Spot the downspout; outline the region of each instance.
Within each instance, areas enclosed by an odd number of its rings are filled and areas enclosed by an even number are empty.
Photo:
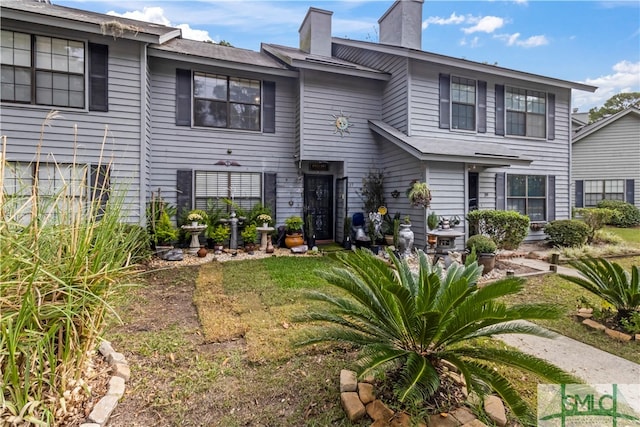
[[[140,106],[140,149],[139,188],[139,225],[146,226],[146,201],[147,171],[146,167],[147,161],[147,152],[146,148],[148,135],[147,130],[147,110],[148,106],[147,93],[147,48],[148,44],[144,43],[141,47],[140,52]]]

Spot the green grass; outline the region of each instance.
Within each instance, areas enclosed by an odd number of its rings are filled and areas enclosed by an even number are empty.
[[[538,321],[539,324],[568,337],[572,338],[636,363],[640,363],[640,345],[636,342],[623,343],[612,339],[600,331],[594,331],[580,324],[574,317],[578,307],[578,299],[585,298],[593,307],[602,307],[605,302],[578,286],[555,275],[547,275],[528,279],[523,291],[516,295],[510,297],[507,301],[511,303],[550,303],[561,309],[565,313],[560,319],[548,321]],[[640,257],[620,259],[615,260],[623,266],[640,262]]]
[[[622,238],[625,242],[629,244],[638,247],[640,250],[640,227],[626,228],[609,227],[605,227],[604,230],[608,232],[612,233]]]

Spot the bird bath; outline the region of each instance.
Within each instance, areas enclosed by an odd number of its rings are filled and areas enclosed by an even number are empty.
[[[183,225],[181,228],[191,235],[191,240],[189,248],[187,252],[192,255],[197,255],[198,250],[200,249],[199,234],[208,227],[205,225]]]

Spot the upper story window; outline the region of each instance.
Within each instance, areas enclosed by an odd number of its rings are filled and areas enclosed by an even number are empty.
[[[220,75],[195,72],[193,82],[194,86],[194,125],[202,126],[251,130],[260,130],[261,96],[261,81],[255,80],[229,77]]]
[[[275,82],[235,77],[211,73],[195,72],[185,69],[176,69],[176,126],[197,126],[228,129],[237,129],[275,133],[275,114],[276,110],[275,93],[276,87]]]
[[[451,77],[451,129],[475,130],[476,124],[476,81],[474,80],[458,77]]]
[[[525,136],[539,138],[544,138],[546,135],[546,96],[544,92],[507,87],[505,95],[506,123],[506,131],[507,135]]]
[[[440,90],[439,102],[440,108],[439,127],[445,129],[475,131],[482,133],[486,133],[486,96],[487,82],[444,74],[440,74],[439,79],[439,92]]]
[[[25,34],[6,30],[2,30],[1,46],[2,80],[1,97],[3,101],[7,101],[65,107],[84,108],[85,104],[85,46],[83,42],[57,38]]]
[[[542,175],[507,175],[507,209],[516,211],[524,215],[528,215],[531,221],[546,221],[546,205],[547,195],[546,176]]]

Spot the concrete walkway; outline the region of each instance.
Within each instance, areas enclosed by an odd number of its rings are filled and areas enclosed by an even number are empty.
[[[517,348],[524,352],[548,361],[588,383],[593,384],[640,384],[640,365],[564,336],[559,335],[553,339],[521,334],[510,334],[497,337],[507,344]],[[542,271],[550,271],[550,264],[541,260],[524,258],[509,259],[509,262],[522,265]],[[558,266],[558,273],[579,276],[578,272],[570,267]],[[632,346],[640,351],[640,343],[631,342],[626,345]]]

